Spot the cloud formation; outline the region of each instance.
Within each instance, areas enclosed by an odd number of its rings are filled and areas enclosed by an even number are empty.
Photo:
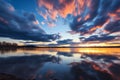
[[[111,41],[116,38],[116,36],[104,35],[99,36],[97,35],[93,35],[91,36],[87,37],[89,38],[84,38],[80,39],[84,41],[83,42],[96,41],[103,42],[107,41]]]
[[[32,13],[26,13],[28,12],[22,13],[18,13],[11,4],[8,3],[3,0],[0,0],[0,37],[8,37],[14,39],[26,40],[41,41],[52,41],[60,38],[61,37],[57,34],[46,34],[46,32],[42,29],[41,28],[39,25],[39,23],[34,14]]]
[[[118,0],[94,0],[96,1],[92,0],[88,1],[90,2],[89,6],[84,5],[83,8],[83,13],[80,14],[75,17],[73,21],[70,25],[71,30],[77,33],[80,33],[80,35],[85,37],[87,34],[88,40],[86,37],[85,41],[92,41],[96,40],[101,41],[105,41],[109,40],[108,41],[112,39],[116,39],[114,38],[118,36],[110,36],[108,35],[114,32],[120,32],[120,10],[119,12],[120,8],[120,1]],[[83,0],[83,1],[87,3],[85,0]],[[96,35],[98,36],[93,36]]]
[[[65,40],[60,40],[56,42],[59,44],[69,44],[73,43],[73,40],[71,39],[63,39]]]
[[[39,7],[40,11],[41,9],[40,14],[44,16],[45,20],[48,16],[49,17],[53,19],[57,19],[56,18],[58,15],[63,17],[64,19],[68,14],[72,14],[74,12],[75,8],[74,3],[76,2],[73,0],[38,0],[38,5],[40,8]]]
[[[115,1],[111,0],[105,0],[107,1],[100,0],[92,1],[94,0],[89,0],[90,3],[89,6],[84,5],[83,8],[84,9],[83,13],[80,14],[74,18],[73,23],[73,25],[74,23],[76,27],[77,26],[79,30],[78,31],[80,31],[79,27],[80,28],[81,28],[85,26],[88,26],[85,28],[89,28],[87,27],[91,28],[97,26],[102,26],[102,25],[106,23],[104,22],[108,22],[108,23],[119,19],[119,15],[118,16],[119,12],[120,6],[118,5],[120,2],[119,0],[113,0]],[[75,28],[71,23],[71,29],[74,28],[72,29],[77,31],[77,28],[75,30]],[[86,4],[88,3],[84,0],[83,0]],[[117,17],[118,19],[116,19]]]
[[[73,20],[70,24],[71,31],[68,31],[71,33],[72,31],[72,35],[74,33],[80,33],[80,35],[86,37],[86,35],[90,37],[92,35],[98,35],[102,38],[106,37],[107,38],[109,36],[101,36],[102,35],[110,34],[116,32],[120,32],[120,0],[38,0],[38,3],[40,14],[44,16],[45,19],[47,19],[51,18],[53,20],[57,19],[58,15],[59,16],[63,18],[67,18],[68,15],[72,15],[73,16]]]

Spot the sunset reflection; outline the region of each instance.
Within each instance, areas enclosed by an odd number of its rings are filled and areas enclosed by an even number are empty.
[[[87,80],[119,80],[120,76],[116,73],[118,72],[119,74],[120,70],[120,49],[118,48],[30,48],[22,48],[20,49],[15,50],[17,51],[12,50],[2,53],[4,51],[0,51],[0,74],[1,78],[6,77],[12,77],[12,79],[17,78],[19,78],[23,80],[67,80],[65,79],[72,80],[80,80],[78,79]],[[67,76],[62,76],[65,75]],[[116,70],[117,68],[117,72]]]
[[[38,55],[43,54],[45,54],[56,55],[58,51],[59,52],[65,52],[77,54],[88,54],[103,55],[120,55],[120,48],[35,48],[31,49],[23,49],[9,50],[0,50],[0,53],[3,53],[1,54],[0,55],[3,56],[3,55],[6,56],[6,57],[12,55],[10,56],[14,55],[13,56],[24,54],[22,55],[28,55],[26,54],[31,55],[29,54],[33,55],[40,54]],[[10,54],[5,54],[5,53],[9,53]]]

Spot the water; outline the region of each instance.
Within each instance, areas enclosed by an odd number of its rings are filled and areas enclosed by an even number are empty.
[[[4,50],[0,50],[0,80],[120,80],[120,48],[34,48],[28,49],[30,48],[26,49],[20,49],[8,50],[10,49]]]

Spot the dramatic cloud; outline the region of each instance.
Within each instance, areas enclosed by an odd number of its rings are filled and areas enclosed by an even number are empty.
[[[105,28],[105,30],[111,32],[109,33],[116,32],[120,31],[120,20],[118,21],[112,22],[108,24]]]
[[[45,20],[48,16],[49,17],[53,19],[57,19],[55,18],[59,15],[63,17],[64,19],[68,14],[72,14],[73,13],[75,9],[75,4],[74,6],[75,2],[74,0],[38,0],[38,4],[40,8],[40,14],[44,16]]]
[[[59,44],[70,44],[74,41],[71,39],[64,39],[66,40],[60,40],[56,42]]]
[[[0,0],[0,37],[8,37],[14,39],[26,40],[41,41],[50,41],[55,40],[61,37],[57,34],[46,34],[46,32],[42,29],[41,28],[39,25],[39,23],[37,19],[36,19],[34,14],[32,13],[17,13],[17,12],[12,5],[11,5],[3,0]]]
[[[73,19],[73,20],[70,24],[71,31],[68,32],[72,34],[80,33],[80,35],[85,37],[87,34],[87,37],[93,35],[97,34],[98,35],[102,38],[106,37],[107,38],[108,36],[100,36],[102,35],[106,34],[110,34],[114,32],[120,32],[120,0],[38,0],[39,11],[40,15],[44,16],[45,19],[49,20],[50,17],[52,21],[53,20],[57,19],[58,16],[62,17],[63,19],[67,18],[68,15],[72,15]]]
[[[99,36],[97,35],[92,35],[94,36],[89,36],[88,38],[84,38],[80,39],[83,40],[85,42],[93,41],[97,41],[101,42],[110,41],[116,38],[116,36],[104,35]]]
[[[76,16],[73,21],[70,25],[71,30],[77,33],[80,33],[81,36],[86,36],[86,35],[90,37],[88,38],[86,38],[85,41],[105,41],[115,39],[116,36],[110,36],[106,34],[110,34],[114,32],[120,32],[120,7],[119,3],[120,5],[120,0],[91,0],[88,2],[90,2],[89,6],[85,5],[83,5],[83,10],[84,8],[83,12]],[[88,3],[84,0],[81,0],[86,4]],[[98,36],[92,36],[90,35],[95,35],[95,34]],[[104,35],[106,36],[103,36]]]

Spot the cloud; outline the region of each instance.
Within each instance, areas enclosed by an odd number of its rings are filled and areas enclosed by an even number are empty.
[[[43,15],[45,15],[51,17],[52,19],[56,19],[57,15],[59,15],[63,17],[63,18],[67,17],[68,14],[72,14],[73,13],[75,9],[75,4],[74,6],[75,2],[74,0],[38,0],[38,5],[40,8],[39,9],[41,10],[40,14]],[[44,17],[45,19],[45,16]]]
[[[69,24],[72,31],[69,31],[69,33],[73,34],[80,33],[80,35],[85,36],[87,35],[90,36],[94,34],[100,35],[103,34],[110,34],[114,32],[119,32],[120,30],[120,4],[120,0],[38,0],[38,4],[39,8],[38,10],[42,16],[43,14],[44,16],[44,17],[47,21],[50,17],[52,21],[53,20],[56,20],[58,16],[64,18],[62,19],[66,19],[68,15],[72,15],[73,21]]]
[[[67,18],[69,14],[71,14],[75,13],[75,6],[76,8],[75,4],[75,0],[37,0],[38,5],[38,9],[37,10],[40,15],[44,18],[45,22],[47,22],[47,26],[52,27],[50,26],[55,27],[56,25],[54,24],[58,24],[56,22],[61,18],[66,20],[63,21],[67,22],[67,19],[65,18]],[[50,22],[52,23],[49,23]]]
[[[46,32],[39,26],[39,22],[38,21],[33,13],[26,13],[28,12],[22,13],[18,13],[11,4],[8,3],[3,0],[0,0],[0,13],[1,11],[0,16],[0,37],[8,37],[14,39],[26,40],[41,41],[50,41],[55,40],[60,38],[61,37],[57,34],[46,34]]]
[[[71,39],[64,39],[66,40],[60,40],[56,42],[59,44],[70,44],[74,41]]]
[[[54,60],[54,63],[57,63],[61,60],[59,59],[58,58],[58,57],[50,55],[46,54],[48,55],[40,54],[42,55],[31,55],[27,54],[29,55],[24,55],[20,54],[19,56],[14,56],[16,55],[12,56],[13,55],[6,57],[0,57],[0,66],[1,64],[0,69],[0,73],[8,73],[14,75],[18,77],[22,78],[24,79],[16,79],[12,78],[12,80],[27,80],[32,79],[34,78],[32,77],[37,75],[32,73],[36,73],[37,70],[43,66],[41,65],[47,62],[53,62]],[[10,80],[10,76],[9,79],[7,75],[6,79],[7,77],[8,79],[6,80]],[[15,67],[10,67],[13,66]],[[4,78],[3,80],[5,80]],[[16,63],[18,64],[15,64]]]
[[[116,32],[120,31],[120,20],[118,21],[112,22],[108,24],[105,28],[105,30],[109,32],[110,33]]]
[[[82,9],[84,9],[82,13],[81,13],[75,17],[74,18],[72,23],[70,23],[70,26],[71,30],[77,33],[81,33],[79,34],[83,36],[88,36],[90,37],[85,40],[86,41],[99,40],[101,40],[99,41],[104,40],[102,41],[112,39],[116,37],[117,36],[101,36],[104,34],[108,34],[108,33],[110,34],[114,32],[119,32],[120,30],[120,10],[119,12],[120,8],[120,0],[89,0],[90,3],[89,6],[85,5],[83,6],[84,8]],[[94,36],[90,36],[94,34],[95,36],[95,34],[100,36],[102,37]],[[86,0],[82,0],[86,3],[84,4],[87,4]]]
[[[85,37],[79,38],[84,42],[88,42],[93,41],[91,42],[96,41],[101,42],[110,41],[114,40],[117,36],[104,35],[98,36],[100,35],[94,35],[90,36],[87,38],[83,38]]]

